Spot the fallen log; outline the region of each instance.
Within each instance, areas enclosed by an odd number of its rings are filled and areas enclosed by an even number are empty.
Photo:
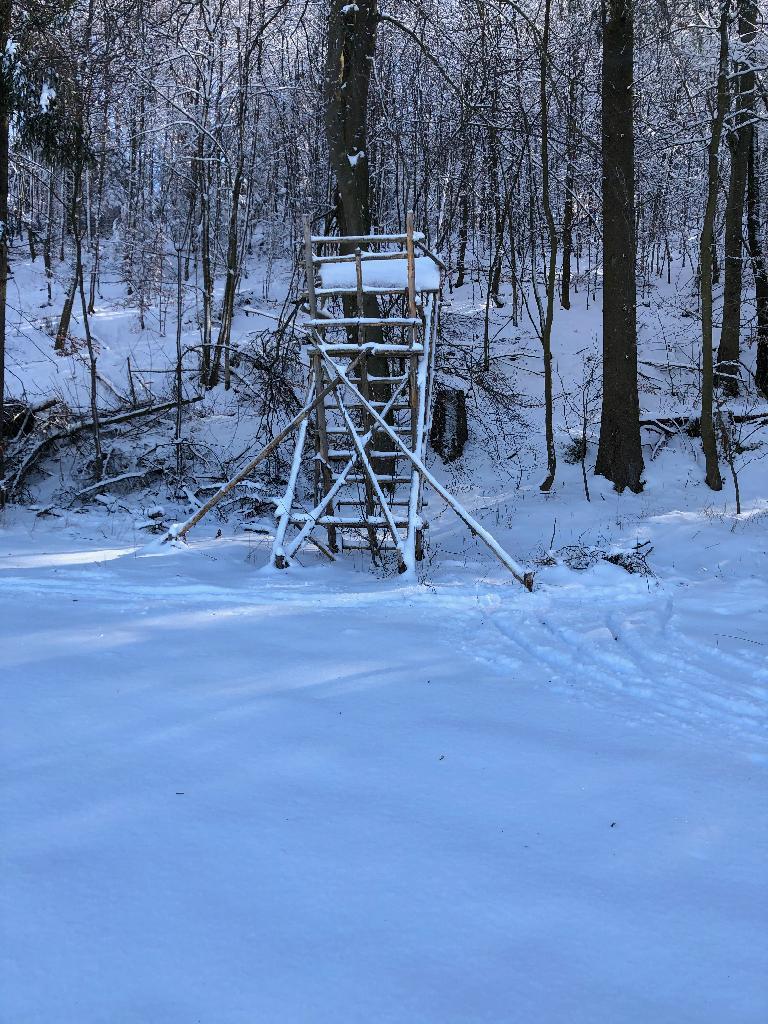
[[[700,416],[696,415],[689,416],[649,418],[640,420],[640,426],[650,429],[655,429],[662,433],[675,434],[685,431],[691,437],[700,437]],[[738,423],[751,422],[768,424],[768,412],[750,414],[737,414],[733,416],[733,420]]]

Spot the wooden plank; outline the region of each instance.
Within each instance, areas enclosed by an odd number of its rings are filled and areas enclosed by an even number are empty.
[[[359,500],[338,499],[336,503],[336,507],[359,507]],[[408,508],[409,504],[409,500],[397,499],[391,499],[387,501],[390,508],[397,507]],[[405,524],[407,525],[407,520],[405,520]]]
[[[349,287],[327,288],[323,287],[315,290],[318,297],[339,297],[356,294],[356,288]],[[402,287],[384,287],[364,285],[363,290],[364,294],[387,295],[403,295],[407,290]],[[423,289],[426,294],[434,294],[437,290]]]
[[[407,484],[411,482],[411,476],[397,476],[389,474],[376,474],[377,480],[380,482],[398,484]],[[365,474],[358,474],[345,477],[347,483],[364,483],[366,479]]]
[[[363,261],[376,261],[390,259],[407,259],[406,251],[400,250],[393,252],[382,252],[374,253],[363,251],[361,257]],[[323,256],[314,256],[313,261],[315,265],[333,264],[354,262],[355,258],[354,254],[335,254]]]
[[[333,244],[352,243],[356,244],[369,243],[389,243],[404,242],[407,237],[403,234],[371,234],[369,235],[341,236],[312,236],[311,240],[313,244]],[[425,241],[426,237],[423,232],[415,232],[413,236],[415,240]]]
[[[359,456],[364,451],[354,425],[342,404],[337,390],[333,397],[337,402],[346,424],[350,438]],[[365,479],[365,499],[366,517],[372,517],[374,512],[374,497],[370,479]],[[367,369],[367,356],[361,360],[359,372],[361,390],[368,398]],[[356,263],[358,293],[357,297],[358,305],[358,311],[362,314],[362,270],[359,258]],[[378,539],[374,530],[369,528],[368,533],[372,556],[375,558],[378,548]],[[366,433],[370,438],[371,419],[367,412],[363,420]],[[360,254],[359,247],[356,251],[358,258]]]
[[[407,267],[407,283],[409,314],[410,318],[417,318],[417,313],[415,297],[416,292],[415,285],[415,265],[414,246],[413,211],[408,211],[406,219],[407,226],[406,241]]]
[[[318,436],[317,441],[320,457],[315,463],[316,467],[319,461],[324,495],[331,490],[333,477],[328,462],[328,442],[326,430],[325,407],[324,399],[316,410]],[[317,391],[322,388],[322,361],[319,354],[315,353],[312,360],[315,370]],[[329,546],[332,551],[336,549],[336,536],[333,527],[328,527],[328,540]],[[333,513],[333,506],[329,502],[328,506],[331,514]]]
[[[343,317],[330,320],[318,318],[309,319],[307,326],[311,328],[324,330],[330,327],[339,327],[337,328],[379,326],[418,327],[421,322],[418,316],[388,318],[384,317],[370,317],[359,316],[355,317]]]
[[[363,347],[356,344],[349,344],[329,342],[313,343],[309,348],[309,352],[321,351],[330,356],[337,355],[356,355],[364,352],[375,355],[388,355],[405,358],[413,353],[420,354],[423,350],[422,346],[418,345],[411,347],[404,345],[398,345],[366,342]]]
[[[439,266],[442,271],[447,272],[447,265],[435,254],[428,248],[424,242],[420,240],[414,235],[414,242],[416,246],[438,266]]]
[[[346,436],[349,431],[345,428],[327,427],[327,433],[329,436],[334,435],[342,435]],[[410,427],[407,428],[394,426],[392,429],[406,436],[410,437]],[[375,426],[372,432],[374,435],[381,435],[386,432]]]
[[[300,469],[301,460],[306,438],[309,417],[306,417],[301,423],[293,458],[288,483],[281,502],[281,508],[279,520],[272,548],[272,556],[273,564],[279,568],[285,568],[285,559],[283,546],[286,530],[290,520],[290,514],[293,504],[295,491]],[[315,387],[315,374],[319,368],[317,364],[310,374],[310,379],[305,401],[305,405],[309,402]]]
[[[360,322],[358,328],[358,343],[362,345],[365,340],[365,328],[362,322],[365,318],[363,285],[361,251],[358,246],[355,251],[356,288],[357,310],[357,316]],[[366,359],[361,362],[361,374],[365,373]],[[338,397],[336,392],[334,397]]]
[[[400,452],[372,450],[368,453],[372,458],[385,459],[390,460],[403,459],[404,457]],[[328,458],[333,459],[350,458],[353,454],[352,450],[346,449],[329,449],[328,454]]]
[[[339,528],[354,528],[363,529],[371,526],[383,528],[387,528],[387,523],[383,516],[362,517],[346,517],[338,516],[321,516],[316,521],[316,525],[321,526],[333,525]],[[290,520],[293,525],[304,525],[310,517],[305,513],[293,513]],[[408,519],[403,517],[394,519],[395,524],[398,529],[407,529]]]
[[[307,286],[307,294],[310,311],[312,317],[317,319],[317,304],[315,290],[313,255],[311,236],[311,231],[309,218],[305,216],[304,222],[305,269]]]

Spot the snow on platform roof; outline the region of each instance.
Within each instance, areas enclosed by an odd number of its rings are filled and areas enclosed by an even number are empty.
[[[369,259],[362,262],[363,289],[367,291],[386,290],[407,290],[407,259]],[[328,290],[356,291],[356,268],[354,262],[326,263],[321,266],[320,273],[321,288]],[[414,261],[416,291],[437,291],[440,287],[440,269],[430,257],[416,257]]]

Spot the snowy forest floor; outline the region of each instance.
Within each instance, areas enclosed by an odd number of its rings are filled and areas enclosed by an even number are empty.
[[[698,442],[680,434],[656,453],[649,442],[644,494],[619,496],[591,475],[587,502],[579,465],[562,465],[552,494],[538,493],[543,466],[535,337],[506,323],[504,310],[492,312],[498,373],[521,411],[500,441],[488,395],[471,393],[471,440],[464,458],[439,473],[516,557],[539,567],[532,595],[513,584],[438,504],[430,508],[429,554],[418,581],[367,572],[362,555],[327,567],[312,552],[286,574],[267,569],[268,539],[216,518],[191,535],[189,548],[153,551],[142,525],[158,503],[167,519],[187,512],[161,480],[138,492],[78,501],[80,456],[64,456],[29,483],[28,503],[3,513],[0,552],[2,703],[2,1021],[17,1024],[250,1024],[261,1022],[624,1022],[756,1024],[768,1014],[766,767],[768,475],[759,449],[746,453],[740,473],[743,513],[736,517],[731,485],[717,495],[704,488]],[[643,393],[644,415],[693,409],[684,367],[697,330],[676,287],[655,294],[642,323],[641,360],[662,365]],[[57,389],[84,404],[82,361],[49,357],[50,339],[34,325],[33,269],[18,263],[14,274],[26,306],[12,353],[12,372],[36,401]],[[114,296],[96,316],[102,372],[115,383],[129,353],[161,366],[174,337],[128,327],[129,313]],[[563,381],[581,380],[585,348],[593,347],[600,313],[580,298],[570,314],[557,312],[555,348]],[[197,437],[237,454],[254,438],[254,420],[218,391],[192,423]],[[484,305],[467,288],[446,306],[445,339],[481,334]],[[650,575],[630,573],[598,556],[644,544]],[[568,440],[567,384],[558,402],[558,445]]]

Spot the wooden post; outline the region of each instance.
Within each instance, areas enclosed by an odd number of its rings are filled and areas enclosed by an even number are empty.
[[[323,494],[328,494],[333,484],[332,475],[328,455],[328,447],[325,400],[318,401],[316,411],[318,443],[318,452],[320,459],[320,475],[322,479]],[[319,397],[323,389],[323,366],[320,354],[316,352],[313,356],[313,362],[315,377],[316,396]],[[337,549],[336,529],[330,524],[327,528],[329,547],[334,553]],[[328,514],[333,516],[333,506],[329,502],[328,509]]]
[[[356,290],[357,304],[357,316],[362,319],[365,315],[364,308],[364,299],[362,269],[361,250],[359,246],[355,249]],[[361,323],[358,327],[358,344],[363,345],[365,336],[364,333],[364,328]]]
[[[309,308],[313,319],[317,319],[317,302],[315,290],[314,273],[314,264],[312,243],[310,222],[309,217],[304,217],[304,224],[305,269],[306,273],[307,292]]]
[[[360,364],[360,390],[366,399],[370,399],[367,363],[367,356],[364,356]],[[366,519],[372,517],[375,511],[373,489],[370,481],[366,475],[365,488]],[[375,528],[369,525],[368,534],[372,556],[375,562],[378,551],[377,537]],[[370,415],[363,410],[363,420],[366,432],[370,431],[373,425]],[[341,411],[349,426],[348,416],[345,410]],[[341,400],[336,391],[337,402]],[[353,443],[357,446],[354,438],[352,438]],[[383,508],[381,514],[385,514]],[[350,426],[350,433],[353,428]]]
[[[406,221],[406,243],[407,265],[407,280],[409,317],[417,317],[415,278],[414,236],[413,227],[413,212],[408,210]]]

